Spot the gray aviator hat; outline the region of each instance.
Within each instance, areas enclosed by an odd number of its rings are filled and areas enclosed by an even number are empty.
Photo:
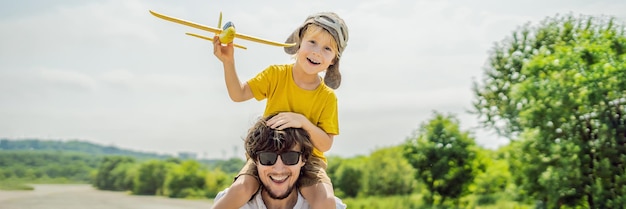
[[[296,46],[286,47],[284,49],[286,53],[291,55],[295,54],[300,47],[300,43],[302,36],[303,29],[305,29],[307,25],[314,24],[323,28],[333,36],[337,44],[338,52],[338,56],[333,65],[330,65],[326,71],[324,79],[325,84],[331,88],[336,89],[340,86],[341,80],[341,75],[339,71],[339,60],[343,51],[347,45],[348,37],[348,29],[344,21],[336,14],[332,12],[321,12],[307,17],[304,23],[300,26],[287,38],[286,43],[296,43]]]

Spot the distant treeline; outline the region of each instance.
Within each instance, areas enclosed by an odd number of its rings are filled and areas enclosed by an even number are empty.
[[[0,181],[7,180],[14,180],[18,179],[33,182],[61,182],[92,183],[96,178],[97,170],[107,157],[123,157],[139,163],[149,161],[180,162],[184,159],[180,159],[170,156],[151,153],[140,152],[119,148],[112,146],[104,146],[88,142],[75,140],[69,141],[63,141],[59,140],[55,141],[32,139],[22,139],[18,140],[0,139]],[[218,168],[225,173],[236,173],[243,165],[243,159],[234,158],[226,160],[215,159],[209,160],[192,160],[203,166],[204,168],[213,170]]]
[[[135,157],[141,159],[163,159],[170,158],[171,156],[145,152],[141,152],[123,149],[113,146],[104,146],[84,141],[74,140],[65,141],[59,140],[22,139],[17,140],[5,139],[0,139],[0,150],[19,150],[42,151],[54,151],[73,152],[84,153],[92,155],[118,155]]]
[[[20,151],[10,150],[8,151],[0,151],[0,180],[9,179],[21,179],[43,181],[47,179],[64,180],[70,182],[90,182],[92,178],[91,176],[102,160],[102,156],[96,156],[80,153],[66,153],[50,151]]]

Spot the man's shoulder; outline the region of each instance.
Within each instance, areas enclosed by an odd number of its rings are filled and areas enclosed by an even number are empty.
[[[260,208],[257,206],[256,195],[255,198],[247,203],[239,209],[255,209]],[[227,188],[222,191],[219,192],[214,199],[214,202],[218,201],[220,199],[228,192],[229,188]]]
[[[303,196],[299,193],[298,199],[295,207],[293,208],[296,209],[309,209],[311,208],[307,201],[303,198]],[[339,209],[344,209],[347,207],[342,201],[342,200],[335,196],[336,208]]]
[[[311,207],[309,204],[299,191],[298,192],[298,198],[296,204],[295,203],[294,209],[310,209]],[[337,209],[344,209],[347,207],[342,201],[342,200],[335,196],[336,206]]]

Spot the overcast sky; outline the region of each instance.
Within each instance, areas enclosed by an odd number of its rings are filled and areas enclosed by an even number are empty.
[[[539,0],[517,1],[483,0],[424,0],[412,1],[390,0],[340,1],[305,1],[107,0],[21,0],[0,2],[0,137],[13,139],[32,138],[63,140],[76,139],[133,150],[172,154],[179,152],[195,152],[207,158],[243,157],[242,140],[247,130],[263,112],[265,102],[249,101],[236,104],[229,99],[224,84],[221,63],[213,56],[211,42],[183,35],[188,32],[211,34],[156,18],[149,14],[151,10],[202,24],[215,26],[221,10],[225,20],[233,21],[239,32],[282,42],[309,14],[321,11],[333,11],[343,17],[349,28],[350,40],[341,60],[342,86],[336,91],[339,101],[340,134],[328,154],[349,157],[362,154],[366,155],[378,148],[402,144],[424,122],[432,118],[433,110],[458,115],[463,130],[472,132],[478,144],[489,149],[508,143],[488,130],[478,128],[477,116],[467,113],[474,98],[471,88],[473,82],[482,79],[484,65],[495,42],[500,42],[525,23],[537,24],[546,17],[561,14],[607,15],[626,20],[626,0]],[[271,64],[290,63],[292,58],[280,48],[236,40],[240,44],[247,46],[248,50],[236,49],[235,55],[240,79],[247,80]]]

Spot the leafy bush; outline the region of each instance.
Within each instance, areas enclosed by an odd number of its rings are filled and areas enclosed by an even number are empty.
[[[94,186],[99,189],[104,190],[123,191],[128,189],[132,189],[132,187],[129,187],[129,181],[132,186],[132,181],[128,180],[126,174],[127,174],[126,170],[127,166],[134,163],[134,159],[129,157],[115,156],[105,157],[102,161],[99,167],[98,172],[94,181]]]
[[[206,197],[209,198],[214,198],[218,193],[226,188],[231,184],[233,180],[230,176],[219,169],[215,169],[215,170],[207,172],[206,176],[205,177],[206,193]]]
[[[396,147],[383,148],[373,152],[369,158],[365,161],[363,175],[363,184],[362,191],[364,195],[383,196],[402,195],[411,194],[417,186],[417,181],[415,178],[415,170],[403,156],[402,146],[394,146]]]
[[[330,164],[327,171],[329,176],[332,180],[335,191],[335,195],[339,197],[356,197],[362,189],[363,175],[363,167],[362,165],[366,158],[360,157],[361,158],[343,159],[337,158],[333,158],[329,159]]]
[[[171,170],[166,176],[166,179],[164,185],[164,195],[169,197],[182,198],[188,197],[189,194],[197,195],[196,190],[203,190],[205,187],[204,172],[200,167],[200,165],[197,161],[189,160],[183,162],[179,165],[174,166]],[[189,191],[190,188],[194,192]]]
[[[478,195],[476,201],[478,205],[491,205],[496,203],[498,199],[498,198],[496,195],[492,194],[488,194],[484,195]]]
[[[170,167],[170,164],[164,161],[155,160],[151,160],[143,163],[139,166],[137,173],[134,179],[133,193],[141,195],[161,195],[162,190],[165,180],[167,174]]]

